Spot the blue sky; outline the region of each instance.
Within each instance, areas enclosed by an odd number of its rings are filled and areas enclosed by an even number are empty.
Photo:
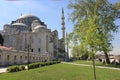
[[[12,20],[16,20],[21,14],[25,14],[29,13],[34,15],[40,18],[41,20],[42,21],[46,23],[48,28],[52,30],[52,31],[56,29],[57,30],[58,30],[60,38],[61,38],[61,13],[62,7],[64,8],[65,18],[65,24],[66,30],[68,33],[72,31],[73,26],[71,22],[68,19],[68,13],[71,11],[67,9],[67,6],[69,2],[69,0],[16,0],[18,1],[14,0],[0,0],[0,30],[4,29],[3,28],[3,25],[6,24],[10,24]],[[113,50],[118,52],[114,52],[114,53],[118,53],[119,52],[120,55],[120,28],[119,30],[119,34],[118,32],[115,36],[115,40],[113,42],[115,49]],[[120,0],[109,0],[111,3],[120,2]],[[119,20],[115,22],[117,23],[115,24],[119,24],[120,26],[120,21]],[[115,50],[116,49],[118,50]]]
[[[34,15],[38,17],[44,22],[47,24],[48,28],[52,29],[53,30],[57,29],[58,30],[60,35],[59,35],[61,38],[61,13],[62,7],[64,8],[65,18],[65,23],[66,29],[68,32],[72,30],[72,26],[70,25],[72,25],[68,20],[68,15],[67,15],[69,11],[68,9],[67,11],[67,5],[69,1],[70,0],[21,0],[15,1],[11,0],[13,1],[9,0],[11,1],[7,0],[1,0],[0,3],[1,12],[0,15],[0,30],[3,29],[3,25],[7,23],[9,23],[13,20],[17,19],[17,16],[18,18],[21,14],[25,14],[29,13]]]

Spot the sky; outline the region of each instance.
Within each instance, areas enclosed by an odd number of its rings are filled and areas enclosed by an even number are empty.
[[[47,27],[53,31],[54,30],[58,30],[59,36],[60,39],[62,35],[61,26],[61,21],[62,23],[61,18],[62,8],[64,9],[65,21],[66,32],[69,33],[71,32],[73,28],[73,24],[68,19],[68,15],[70,12],[70,11],[67,7],[68,3],[69,5],[69,0],[0,0],[0,30],[3,30],[3,25],[6,24],[10,24],[11,22],[11,21],[15,20],[22,14],[31,14],[37,16],[41,21],[45,22],[46,25],[47,23]],[[113,44],[114,48],[112,53],[116,54],[120,54],[120,28],[119,31],[116,35],[115,33],[115,38],[113,42]],[[120,0],[109,0],[111,3],[120,2]],[[116,22],[117,25],[120,25],[120,21],[118,19]]]

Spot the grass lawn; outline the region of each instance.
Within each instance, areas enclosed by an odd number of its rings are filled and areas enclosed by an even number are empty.
[[[23,71],[11,73],[6,73],[0,74],[0,80],[93,80],[93,71],[92,67],[88,67],[78,66],[69,64],[59,63],[61,64],[57,64],[43,67],[34,69],[32,69],[29,71],[25,70],[27,71]],[[98,68],[96,69],[97,75],[97,80],[120,80],[120,71],[118,70],[102,69],[98,69]]]
[[[97,62],[96,60],[95,64],[96,66],[100,66],[113,67],[120,68],[120,65],[107,64],[103,64],[102,62]],[[73,63],[84,64],[92,65],[92,61],[80,60],[76,60],[78,61],[74,61]]]

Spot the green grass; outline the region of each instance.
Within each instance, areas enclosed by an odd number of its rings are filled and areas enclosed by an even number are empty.
[[[88,67],[78,66],[69,64],[59,63],[61,64],[57,64],[49,66],[42,67],[40,68],[32,69],[29,71],[25,70],[27,71],[13,72],[15,73],[6,73],[0,74],[0,80],[93,80],[93,71],[92,67]],[[97,80],[120,80],[120,75],[119,77],[120,71],[116,70],[104,69],[98,69],[97,67],[96,71],[97,75]]]
[[[101,62],[96,61],[95,64],[97,66],[102,66],[111,67],[120,68],[120,65],[107,64],[104,64]],[[73,63],[82,64],[92,65],[92,61],[80,60],[76,60],[78,61],[74,61]]]

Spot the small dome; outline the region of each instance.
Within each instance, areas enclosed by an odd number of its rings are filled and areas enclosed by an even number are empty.
[[[39,25],[33,28],[36,30],[37,29],[42,29],[40,28],[46,29],[46,27],[41,25]]]
[[[20,23],[13,23],[15,24],[11,24],[13,25],[24,26],[28,26],[26,24]]]

